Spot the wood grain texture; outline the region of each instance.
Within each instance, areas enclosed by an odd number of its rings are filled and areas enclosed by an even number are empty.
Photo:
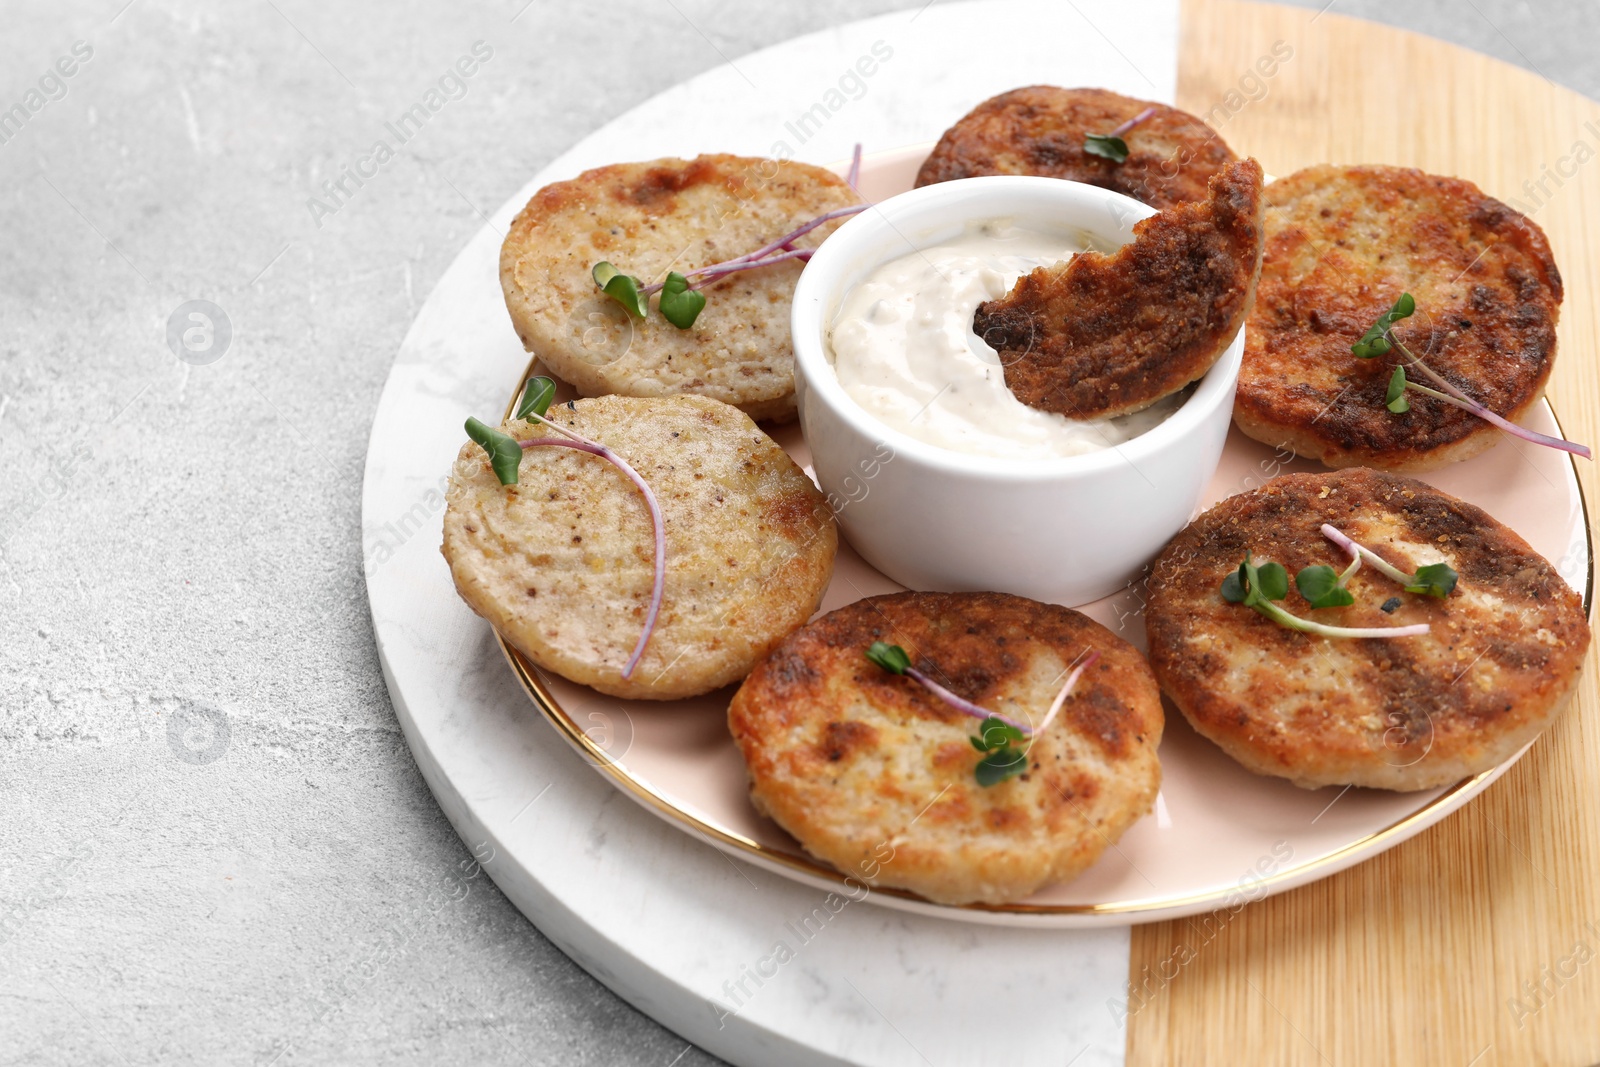
[[[1310,886],[1248,905],[1236,914],[1137,927],[1132,938],[1129,1065],[1236,1063],[1306,1064],[1589,1065],[1600,1061],[1600,676],[1592,651],[1577,701],[1521,762],[1481,797],[1433,829],[1369,862]],[[1394,163],[1467,178],[1533,216],[1550,236],[1568,290],[1559,332],[1558,364],[1549,391],[1569,438],[1600,444],[1600,252],[1600,105],[1498,61],[1403,31],[1329,14],[1224,0],[1185,0],[1178,105],[1212,119],[1237,153],[1254,155],[1275,175],[1319,161]],[[1247,76],[1278,41],[1294,52],[1269,78]],[[1600,495],[1594,464],[1578,462],[1590,508]]]

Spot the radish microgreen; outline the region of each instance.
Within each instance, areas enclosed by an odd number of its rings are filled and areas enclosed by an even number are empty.
[[[627,310],[635,318],[646,318],[649,304],[641,293],[644,284],[638,278],[623,274],[609,262],[601,261],[594,266],[591,273],[596,284],[605,293]]]
[[[1118,164],[1125,162],[1131,152],[1123,136],[1135,127],[1154,115],[1157,109],[1149,106],[1133,118],[1121,124],[1108,133],[1102,134],[1090,133],[1085,136],[1083,147],[1086,153],[1107,159]]]
[[[979,735],[968,738],[974,748],[984,755],[975,766],[974,775],[978,785],[987,788],[1023,773],[1027,766],[1026,748],[1018,747],[1026,738],[1023,732],[1004,720],[991,716],[980,725]]]
[[[555,383],[550,377],[536,376],[528,379],[515,414],[516,419],[527,420],[533,415],[544,416],[548,411],[556,391]]]
[[[969,715],[981,719],[994,718],[1026,733],[1028,728],[1022,724],[993,712],[955,694],[912,665],[909,656],[901,646],[875,640],[865,653],[868,660],[887,671],[912,678],[944,702]]]
[[[1034,740],[1052,723],[1084,673],[1099,660],[1099,651],[1092,650],[1077,660],[1039,726],[1031,728],[962,698],[935,682],[925,673],[912,666],[910,657],[902,647],[875,640],[864,653],[870,662],[891,673],[913,678],[940,699],[968,715],[981,719],[978,736],[968,736],[974,748],[985,755],[974,768],[977,784],[986,788],[1024,772],[1027,765],[1026,755]],[[1019,749],[1012,746],[1027,740],[1027,747]]]
[[[1593,455],[1587,446],[1527,429],[1511,422],[1467,394],[1425,363],[1391,332],[1395,325],[1415,313],[1415,299],[1408,293],[1402,293],[1389,310],[1383,312],[1350,349],[1360,359],[1372,359],[1397,348],[1403,360],[1392,373],[1385,394],[1385,405],[1390,412],[1400,415],[1408,412],[1411,406],[1405,394],[1409,390],[1465,410],[1515,437],[1589,458]],[[1408,370],[1415,370],[1439,388],[1433,388],[1409,379]]]
[[[1313,609],[1348,606],[1354,603],[1354,598],[1346,586],[1349,579],[1360,567],[1361,558],[1357,557],[1344,572],[1337,572],[1332,567],[1324,565],[1308,566],[1297,573],[1294,584]]]
[[[1352,569],[1364,559],[1383,574],[1401,585],[1406,592],[1440,598],[1448,597],[1455,588],[1458,581],[1458,574],[1447,564],[1443,562],[1421,566],[1414,574],[1408,574],[1396,567],[1372,550],[1358,543],[1330,524],[1322,524],[1321,533],[1353,558]]]
[[[466,419],[465,428],[468,436],[482,447],[489,456],[492,468],[502,485],[514,485],[518,483],[519,470],[523,449],[516,439],[474,418]]]
[[[1400,414],[1410,410],[1410,405],[1404,394],[1408,382],[1404,366],[1396,366],[1392,374],[1386,390],[1385,403],[1388,410],[1393,413]]]
[[[735,273],[788,261],[807,262],[816,249],[794,247],[794,241],[828,222],[859,213],[871,205],[863,203],[829,212],[812,219],[754,252],[685,272],[668,272],[662,281],[647,286],[637,277],[624,274],[610,262],[601,261],[592,268],[593,279],[601,290],[624,307],[631,316],[642,319],[648,317],[650,295],[660,292],[658,308],[663,318],[679,329],[691,329],[706,304],[706,296],[697,286]],[[860,148],[858,144],[853,154],[852,168],[846,179],[853,189],[859,174]]]
[[[553,380],[542,375],[528,378],[516,410],[515,419],[539,423],[562,436],[519,440],[474,418],[467,418],[465,426],[468,436],[489,454],[492,469],[503,486],[518,485],[521,456],[527,449],[545,446],[563,447],[601,457],[619,469],[641,491],[651,520],[654,538],[654,570],[652,594],[641,635],[622,672],[624,680],[631,677],[653,632],[664,594],[665,566],[665,524],[659,503],[652,489],[629,463],[606,446],[576,433],[545,417],[556,391]],[[576,410],[569,401],[569,410]]]
[[[1247,606],[1284,627],[1302,632],[1328,637],[1347,638],[1381,638],[1422,635],[1430,631],[1427,623],[1409,626],[1366,628],[1332,626],[1297,617],[1276,603],[1287,597],[1289,584],[1286,569],[1277,562],[1255,563],[1249,551],[1237,570],[1229,574],[1221,584],[1221,594],[1228,602]]]
[[[691,289],[687,278],[679,272],[670,272],[662,285],[659,307],[662,316],[679,329],[689,329],[707,302],[704,293]]]

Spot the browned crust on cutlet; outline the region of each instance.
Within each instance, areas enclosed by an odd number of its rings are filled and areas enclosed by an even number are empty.
[[[1035,175],[1073,180],[1119,192],[1159,209],[1205,197],[1208,181],[1236,157],[1216,131],[1194,116],[1166,105],[1130,98],[1102,89],[1034,86],[1008,91],[983,102],[945,132],[917,174],[916,187],[967,177],[1002,174]],[[1130,155],[1121,164],[1086,152],[1083,147],[1087,133],[1106,134],[1152,106],[1156,113],[1123,136]]]
[[[830,170],[799,162],[708,153],[691,160],[669,158],[604,166],[538,190],[513,222],[502,247],[499,273],[509,315],[525,347],[582,395],[668,396],[684,393],[703,395],[735,405],[757,420],[784,420],[794,417],[793,357],[789,326],[792,293],[804,263],[794,260],[732,274],[703,286],[708,302],[691,328],[679,329],[657,313],[658,297],[649,297],[650,315],[636,320],[595,287],[590,270],[601,260],[650,284],[661,280],[669,270],[684,272],[752,252],[810,219],[859,201],[851,187]],[[796,248],[815,248],[840,224],[838,219],[796,239]]]
[[[1252,301],[1261,258],[1262,171],[1256,160],[1233,162],[1213,178],[1206,200],[1180,204],[1135,224],[1133,240],[1111,256],[1088,251],[1023,276],[1007,296],[978,305],[973,329],[998,352],[1008,388],[1026,405],[1078,419],[1123,415],[1139,410],[1202,377],[1228,347],[1244,323]]]
[[[1398,471],[1424,471],[1464,459],[1497,443],[1501,432],[1465,410],[1409,392],[1410,412],[1395,415],[1385,408],[1386,385],[1402,357],[1399,350],[1366,361],[1353,355],[1349,348],[1404,291],[1414,295],[1418,312],[1399,326],[1395,335],[1455,385],[1513,422],[1523,417],[1540,398],[1554,366],[1557,321],[1564,288],[1545,235],[1536,223],[1464,180],[1395,167],[1322,165],[1280,179],[1266,189],[1266,250],[1235,403],[1235,421],[1247,435],[1334,467],[1369,466]]]
[[[1081,872],[1151,805],[1160,782],[1156,752],[1163,726],[1158,689],[1143,656],[1111,632],[1076,611],[1003,593],[904,593],[871,597],[831,612],[793,634],[753,671],[730,704],[729,725],[749,768],[752,800],[818,858],[870,884],[905,888],[942,903],[1011,901]],[[969,742],[979,722],[944,703],[908,677],[891,674],[867,660],[864,653],[877,639],[903,646],[914,664],[966,699],[1022,721],[1040,722],[1074,661],[1096,649],[1100,657],[1031,750],[1025,775],[985,789],[976,784],[973,770],[980,757]]]
[[[1523,539],[1478,508],[1414,480],[1361,467],[1332,472],[1280,476],[1261,488],[1229,498],[1203,514],[1170,542],[1153,567],[1146,617],[1151,662],[1163,689],[1197,730],[1255,773],[1284,777],[1303,787],[1350,784],[1406,791],[1443,786],[1496,766],[1537,735],[1566,702],[1577,681],[1590,636],[1580,599]],[[1356,604],[1314,611],[1291,585],[1286,611],[1332,625],[1363,627],[1430,623],[1426,636],[1374,639],[1331,639],[1292,631],[1219,593],[1220,582],[1250,551],[1257,562],[1279,561],[1292,577],[1303,567],[1324,563],[1342,571],[1349,560],[1319,532],[1329,522],[1405,571],[1443,560],[1459,573],[1458,588],[1447,600],[1409,594],[1368,564],[1348,582]],[[1403,603],[1389,615],[1380,607],[1393,596]]]

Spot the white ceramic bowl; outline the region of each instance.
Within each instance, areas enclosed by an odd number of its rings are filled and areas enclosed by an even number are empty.
[[[1155,427],[1119,446],[1080,456],[1028,461],[966,455],[917,440],[882,423],[855,402],[839,383],[825,342],[826,333],[845,295],[871,271],[891,259],[953,239],[972,221],[1008,217],[1018,225],[1081,239],[1085,233],[1103,249],[1130,241],[1134,224],[1154,210],[1118,193],[1059,179],[997,175],[941,183],[901,193],[850,219],[823,243],[801,274],[793,299],[792,328],[799,416],[820,486],[828,494],[849,544],[882,573],[913,589],[1005,591],[1069,605],[1089,603],[1137,581],[1143,568],[1192,515],[1217,465],[1228,429],[1243,346],[1243,330],[1179,409]]]

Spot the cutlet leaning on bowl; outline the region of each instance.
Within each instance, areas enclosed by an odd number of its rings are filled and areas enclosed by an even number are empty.
[[[1134,225],[1134,239],[1114,253],[1085,252],[1023,276],[1007,296],[978,305],[973,330],[997,351],[1007,386],[1024,404],[1079,420],[1135,412],[1203,377],[1241,330],[1254,298],[1262,251],[1262,170],[1254,159],[1231,163],[1212,178],[1205,199],[1176,205]]]

